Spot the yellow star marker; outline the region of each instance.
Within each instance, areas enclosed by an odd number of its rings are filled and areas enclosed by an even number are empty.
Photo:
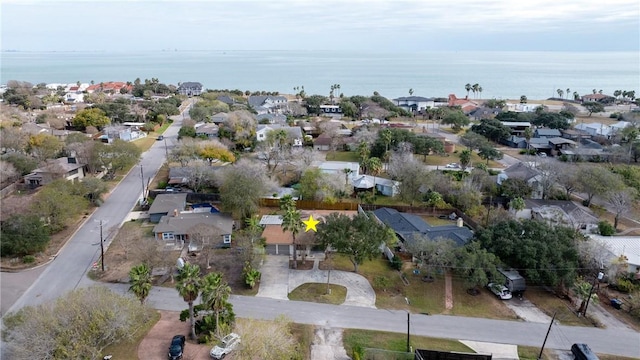
[[[314,219],[312,215],[310,215],[308,220],[304,220],[302,221],[306,226],[305,232],[309,232],[307,231],[312,230],[315,232],[317,232],[317,230],[316,225],[319,224],[320,221]]]

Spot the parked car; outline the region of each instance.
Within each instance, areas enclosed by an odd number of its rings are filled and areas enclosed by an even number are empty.
[[[446,168],[460,168],[460,166],[456,163],[450,163],[446,165]]]
[[[500,284],[494,283],[488,283],[487,288],[499,298],[502,300],[508,300],[512,298],[512,294],[511,293],[506,286]]]
[[[159,135],[157,138],[158,141],[160,141],[164,139],[163,135]]]
[[[235,333],[230,333],[221,339],[221,343],[210,350],[210,356],[216,359],[221,359],[234,350],[240,344],[241,340],[239,335]]]
[[[168,359],[173,360],[181,360],[183,357],[183,353],[186,339],[184,335],[175,335],[172,339],[170,346],[169,345]]]

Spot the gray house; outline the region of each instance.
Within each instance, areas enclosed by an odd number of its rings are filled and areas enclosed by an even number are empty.
[[[164,242],[166,247],[181,248],[188,242],[195,241],[193,233],[203,226],[208,229],[206,236],[220,237],[217,239],[211,239],[210,245],[214,247],[225,246],[231,245],[231,237],[234,223],[232,217],[225,214],[206,212],[193,212],[191,213],[180,213],[163,216],[153,230],[156,240]],[[200,247],[204,244],[192,244]]]
[[[177,92],[182,95],[193,96],[197,96],[201,94],[202,92],[203,87],[201,83],[197,82],[186,82],[179,84],[179,86]]]
[[[186,208],[186,203],[187,193],[178,193],[176,194],[161,194],[157,195],[149,209],[148,214],[149,212],[150,222],[154,223],[158,223],[161,219],[165,215],[178,213]]]
[[[377,219],[388,226],[393,229],[401,241],[405,244],[414,240],[413,234],[418,234],[426,236],[432,240],[440,238],[449,239],[455,242],[457,246],[462,246],[468,242],[473,236],[471,230],[464,226],[452,225],[432,226],[418,216],[411,214],[398,212],[397,210],[389,208],[379,208],[373,212]]]
[[[496,181],[498,185],[502,185],[502,182],[510,178],[514,179],[516,178],[525,181],[532,189],[531,199],[542,199],[543,190],[540,182],[541,178],[541,173],[535,169],[522,162],[518,162],[502,171],[497,177]]]
[[[533,137],[536,138],[548,138],[561,137],[562,133],[557,129],[537,128],[534,132]]]

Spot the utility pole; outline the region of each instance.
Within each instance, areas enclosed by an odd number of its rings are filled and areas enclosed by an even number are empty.
[[[168,154],[168,150],[166,138],[164,138],[165,152],[166,159],[167,161],[169,156]]]
[[[101,268],[103,273],[105,271],[104,256],[104,249],[103,230],[103,222],[104,221],[100,220],[100,236],[101,256]]]
[[[599,272],[596,278],[594,278],[589,294],[587,298],[587,303],[586,301],[585,307],[583,311],[583,316],[586,317],[586,312],[591,298],[593,294],[594,289],[597,281],[601,279],[605,275],[601,272]]]
[[[407,312],[407,353],[409,353],[411,352],[410,341],[410,314],[411,313]]]
[[[142,187],[142,191],[143,201],[146,200],[145,185],[144,180],[143,167],[144,166],[140,165],[141,179]]]
[[[541,348],[540,351],[539,355],[537,359],[540,360],[542,360],[542,356],[545,345],[552,326],[556,316],[557,312],[554,312],[552,319],[546,334]]]

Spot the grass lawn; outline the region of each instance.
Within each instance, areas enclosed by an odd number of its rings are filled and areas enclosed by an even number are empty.
[[[147,322],[143,328],[139,329],[131,341],[124,342],[119,342],[106,347],[103,351],[103,354],[113,355],[113,359],[132,360],[137,360],[139,359],[137,355],[139,342],[140,343],[150,330],[160,319],[160,313],[155,312],[152,318]]]
[[[575,310],[568,301],[559,298],[539,287],[528,286],[524,296],[543,312],[550,316],[552,316],[557,311],[556,320],[564,325],[577,326],[586,326],[591,327],[595,325],[589,320],[589,317],[576,317]]]
[[[460,163],[459,154],[464,150],[468,148],[460,144],[455,145],[456,152],[452,154],[438,155],[429,155],[425,157],[423,156],[417,155],[416,158],[422,160],[426,165],[437,166],[446,166],[446,164],[454,162]],[[484,160],[478,156],[477,152],[472,152],[471,161],[471,166],[480,163],[487,164],[486,160]],[[489,168],[499,168],[504,167],[499,162],[491,160],[488,165]]]
[[[326,159],[328,161],[339,161],[354,162],[358,162],[358,155],[356,152],[336,151],[332,151],[328,153],[327,152]]]
[[[424,274],[413,274],[411,264],[405,262],[404,272],[409,283],[408,287],[401,281],[400,273],[392,269],[386,259],[380,257],[366,262],[359,266],[359,273],[368,279],[376,293],[376,308],[407,310],[414,313],[442,314],[447,313],[464,316],[515,320],[517,316],[489,292],[483,291],[477,296],[472,296],[466,293],[466,289],[461,279],[453,278],[453,292],[454,308],[448,313],[445,308],[445,300],[444,279],[443,275],[435,274],[432,282],[421,281]],[[353,272],[353,266],[347,258],[337,254],[332,256],[332,269]],[[321,263],[321,268],[326,269],[327,264]],[[410,305],[406,304],[405,296],[409,301]]]
[[[529,346],[518,346],[518,355],[521,360],[537,360],[540,350],[540,348],[533,347]],[[544,349],[542,359],[553,359],[555,358],[551,351]]]
[[[364,348],[371,348],[382,349],[391,351],[406,352],[406,334],[354,329],[345,329],[343,335],[343,340],[347,355],[351,354],[354,347],[358,345]],[[410,344],[415,350],[417,348],[444,351],[449,351],[466,352],[475,353],[470,348],[456,340],[434,338],[411,335],[410,338]]]
[[[314,340],[315,336],[314,332],[315,326],[311,325],[303,324],[291,323],[290,328],[292,334],[297,338],[301,354],[303,359],[311,359],[311,346]]]
[[[288,296],[289,300],[323,303],[338,305],[344,303],[347,291],[346,287],[340,285],[330,284],[330,294],[327,294],[327,284],[323,283],[305,283],[292,291]]]

